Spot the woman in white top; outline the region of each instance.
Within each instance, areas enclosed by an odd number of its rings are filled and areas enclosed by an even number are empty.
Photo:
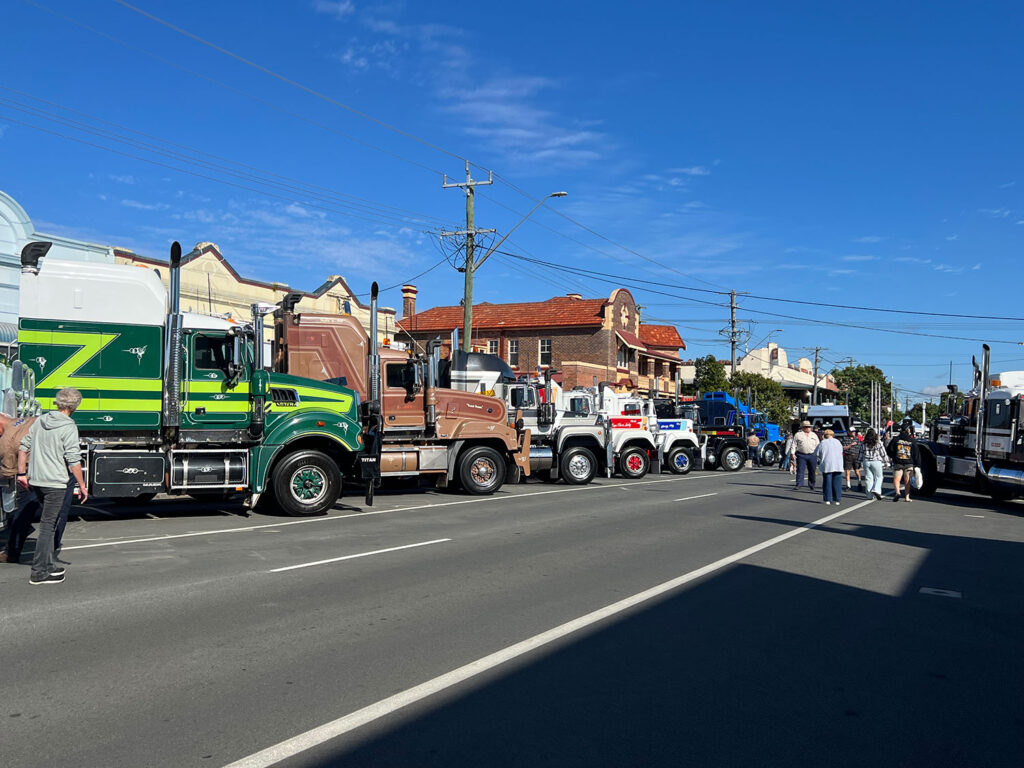
[[[833,429],[825,429],[824,438],[815,451],[823,478],[823,499],[825,504],[829,505],[834,501],[837,506],[840,502],[842,490],[843,456],[843,446],[835,437]]]

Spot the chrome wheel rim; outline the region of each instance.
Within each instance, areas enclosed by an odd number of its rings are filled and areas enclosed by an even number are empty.
[[[290,486],[293,497],[304,505],[311,505],[321,500],[327,492],[329,481],[327,476],[321,468],[313,466],[304,466],[296,469],[290,479]]]

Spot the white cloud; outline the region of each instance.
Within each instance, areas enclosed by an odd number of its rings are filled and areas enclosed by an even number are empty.
[[[982,267],[982,263],[978,262],[971,268],[973,272],[974,271],[980,270]]]
[[[161,210],[165,210],[169,208],[168,204],[160,203],[154,203],[150,204],[128,199],[125,199],[120,202],[122,206],[140,210],[152,211]]]
[[[691,176],[705,176],[710,175],[711,171],[704,166],[692,166],[686,167],[672,168],[668,170],[669,173],[686,175]]]
[[[932,263],[932,259],[924,259],[916,257],[911,257],[904,256],[900,257],[896,257],[894,261],[906,263],[928,264]]]
[[[1010,216],[1012,212],[1008,209],[1004,208],[988,209],[990,208],[979,208],[978,212],[986,215],[992,218],[1006,218]]]
[[[948,391],[945,385],[929,385],[922,387],[921,392],[926,395],[935,396],[944,394]]]
[[[1016,185],[1016,181],[1011,181],[1000,185],[999,186],[1001,189],[1005,189],[1014,187]]]
[[[880,236],[872,235],[855,238],[852,242],[857,243],[868,244],[872,244],[881,242],[884,238]]]
[[[850,269],[833,269],[828,271],[828,276],[840,276],[854,274],[856,273],[856,270]]]
[[[880,259],[880,256],[870,255],[849,255],[841,257],[843,261],[852,262],[860,262],[875,261]]]
[[[339,19],[342,19],[352,14],[355,10],[354,3],[350,0],[314,0],[313,9],[317,12],[333,16]]]
[[[944,239],[951,242],[956,241],[960,238],[958,234],[952,234],[954,235],[946,236]]]
[[[933,266],[933,270],[940,272],[954,274],[962,273],[966,267],[962,266],[955,266],[941,263]]]
[[[132,185],[136,184],[136,178],[130,174],[119,175],[113,174],[109,174],[108,177],[111,181],[122,184],[128,185]]]

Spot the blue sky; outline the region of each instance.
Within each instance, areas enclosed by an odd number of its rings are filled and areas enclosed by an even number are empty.
[[[329,98],[319,98],[111,1],[11,0],[5,8],[5,42],[0,54],[0,187],[22,203],[39,229],[164,255],[170,242],[214,241],[242,273],[311,290],[329,274],[343,274],[357,292],[417,277],[420,307],[459,302],[463,278],[446,261],[436,231],[465,225],[461,191],[441,188],[441,174],[463,179],[463,157],[499,176],[493,186],[477,188],[477,226],[507,232],[540,196],[565,189],[512,235],[501,249],[566,268],[553,270],[496,253],[477,274],[476,301],[526,301],[573,291],[596,297],[628,284],[650,321],[676,324],[693,355],[729,353],[718,333],[729,317],[723,297],[680,288],[722,289],[820,302],[819,306],[786,305],[741,296],[739,313],[756,344],[769,334],[789,350],[821,345],[826,359],[877,364],[909,390],[935,391],[947,382],[950,360],[962,385],[981,343],[909,335],[913,332],[994,340],[995,368],[1024,368],[1024,323],[855,312],[835,304],[1016,317],[1023,314],[1016,293],[1024,241],[1024,97],[1024,9],[1017,3],[660,3],[484,3],[303,0],[252,3],[138,0],[140,8]],[[629,278],[609,282],[569,271],[590,270]],[[401,306],[398,288],[384,294],[385,304]]]

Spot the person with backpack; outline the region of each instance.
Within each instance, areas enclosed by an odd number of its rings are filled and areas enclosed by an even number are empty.
[[[914,434],[912,422],[906,421],[901,426],[899,434],[890,441],[887,452],[893,463],[893,475],[895,491],[893,501],[898,502],[900,497],[901,480],[904,484],[904,500],[910,502],[911,481],[914,475],[914,468],[920,466],[920,449]]]
[[[843,456],[843,466],[845,474],[846,488],[852,490],[851,479],[851,471],[856,474],[858,481],[858,491],[863,490],[863,481],[861,475],[861,467],[859,458],[860,452],[860,442],[857,437],[857,433],[856,429],[852,429],[849,435],[844,441]]]

